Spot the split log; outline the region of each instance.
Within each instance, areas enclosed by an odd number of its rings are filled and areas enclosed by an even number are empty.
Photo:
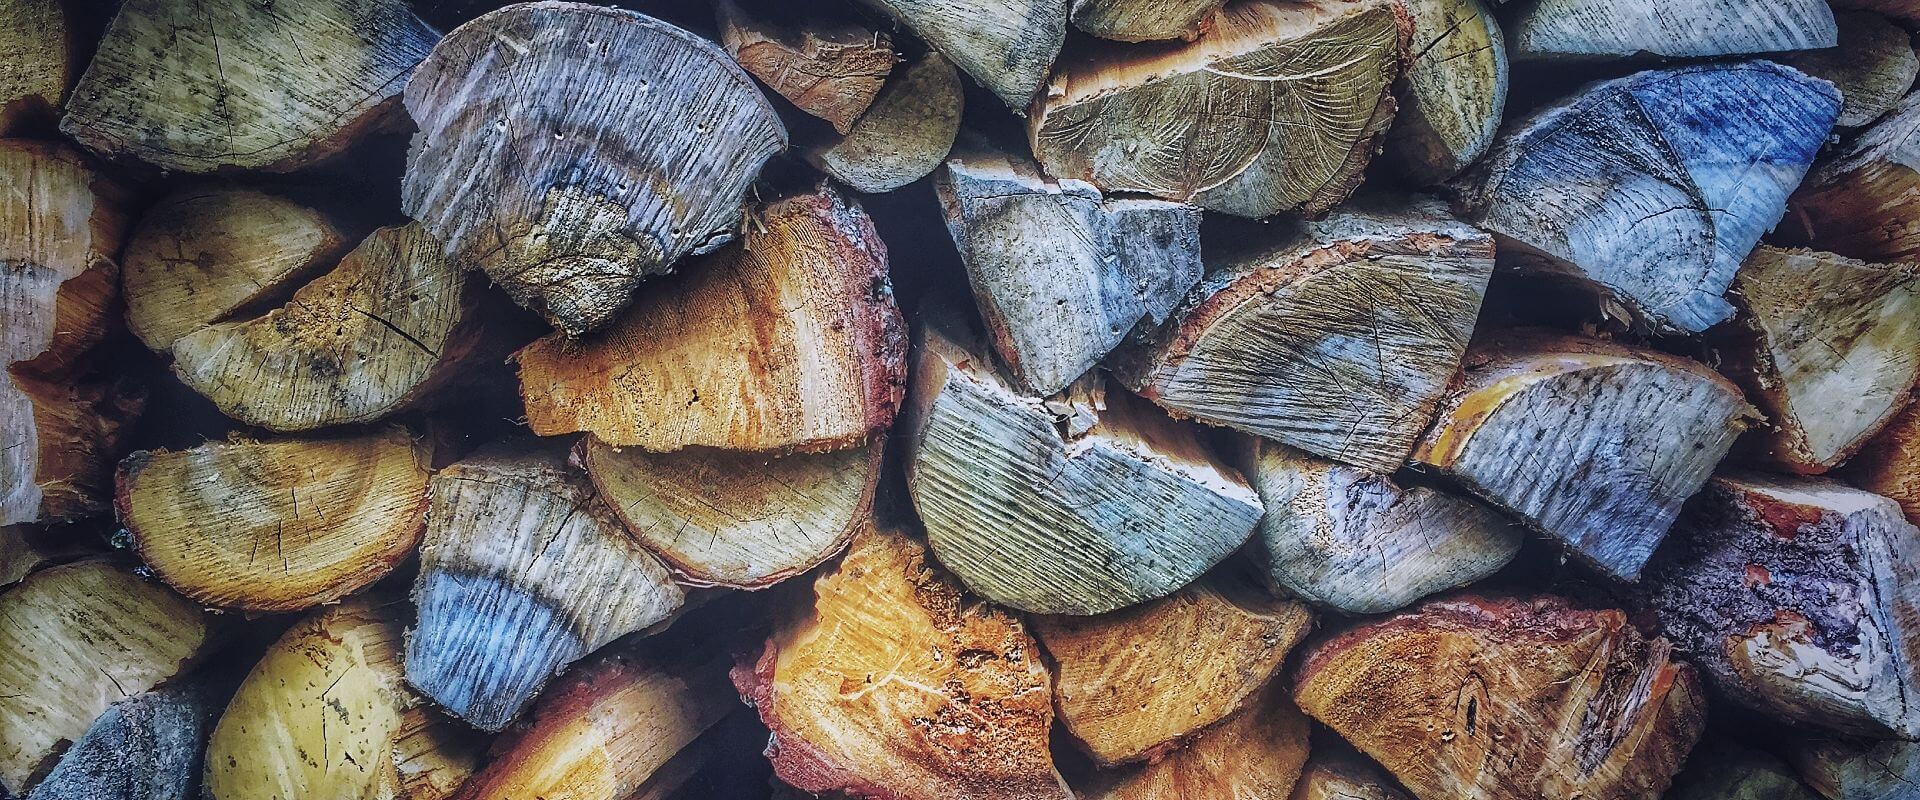
[[[1076,28],[1100,38],[1125,42],[1139,42],[1176,39],[1192,41],[1205,33],[1210,19],[1224,4],[1226,0],[1073,0],[1070,18]]]
[[[70,743],[82,739],[90,725],[115,702],[139,694],[186,672],[209,647],[211,632],[202,611],[158,584],[146,582],[107,561],[90,560],[37,572],[0,597],[0,671],[0,790],[22,794],[55,766],[55,758]]]
[[[1103,768],[1138,760],[1155,760],[1206,734],[1202,731],[1238,713],[1265,716],[1255,699],[1311,627],[1314,619],[1302,603],[1276,600],[1244,576],[1225,569],[1165,598],[1117,612],[1090,617],[1032,617],[1034,635],[1050,655],[1055,671],[1055,699],[1059,717],[1079,745]]]
[[[1316,749],[1310,756],[1289,800],[1414,800],[1377,766],[1361,757],[1341,751],[1324,751]]]
[[[107,708],[61,758],[56,767],[23,800],[189,800],[196,797],[206,739],[219,713],[223,697],[206,680],[195,680],[119,700]]]
[[[643,279],[668,271],[681,256],[710,249],[731,236],[745,193],[767,159],[787,146],[785,129],[750,77],[716,45],[679,28],[634,12],[587,4],[546,1],[511,5],[468,22],[442,40],[406,84],[405,105],[419,126],[402,189],[402,209],[445,243],[450,260],[482,269],[511,296],[571,336],[602,327],[627,306]]]
[[[714,4],[724,48],[741,67],[806,113],[829,122],[841,135],[849,132],[855,120],[872,104],[896,61],[891,39],[885,32],[877,32],[855,24],[814,19],[786,20],[751,13],[732,0],[721,0]]]
[[[1196,800],[1204,797],[1225,800],[1288,800],[1308,759],[1310,722],[1289,699],[1285,681],[1272,681],[1252,704],[1215,726],[1201,733],[1192,743],[1155,761],[1095,775],[1080,796],[1088,800]]]
[[[5,49],[9,56],[6,63],[0,66],[0,137],[17,135],[55,120],[76,74],[78,42],[71,25],[63,0],[10,0],[0,7],[0,31],[5,31]]]
[[[1733,309],[1722,297],[1749,251],[1782,216],[1785,203],[1830,131],[1840,109],[1840,95],[1828,84],[1766,61],[1654,69],[1594,85],[1517,123],[1476,167],[1456,181],[1456,207],[1469,221],[1500,235],[1504,265],[1570,282],[1625,305],[1634,322],[1657,331],[1700,332],[1730,316]]]
[[[1920,404],[1910,402],[1894,415],[1886,426],[1851,459],[1840,474],[1849,482],[1863,489],[1889,498],[1899,503],[1909,520],[1920,524]]]
[[[1033,613],[1094,615],[1164,596],[1191,582],[1246,541],[1261,513],[1260,501],[1240,477],[1205,449],[1193,428],[1130,396],[1098,393],[1105,379],[1094,375],[1087,383],[1095,393],[1083,401],[1084,420],[1060,426],[1048,403],[1017,393],[977,346],[955,336],[955,327],[935,322],[920,337],[905,428],[908,487],[935,554],[973,591],[990,600]]]
[[[411,554],[421,537],[428,498],[427,452],[402,429],[346,438],[218,442],[183,451],[136,452],[120,465],[116,506],[142,560],[159,577],[191,600],[208,605],[258,612],[287,612],[339,600],[380,580]]]
[[[1230,427],[1353,464],[1388,473],[1402,466],[1460,363],[1493,268],[1493,241],[1488,235],[1444,216],[1435,204],[1417,200],[1410,203],[1370,204],[1343,210],[1320,222],[1289,220],[1209,256],[1209,272],[1173,316],[1173,323],[1117,352],[1110,364],[1129,386],[1179,416]]]
[[[439,34],[415,16],[403,0],[203,0],[186,14],[171,0],[131,0],[121,5],[70,100],[60,129],[94,151],[110,157],[138,159],[166,170],[200,173],[231,169],[289,172],[338,153],[387,119],[410,72],[425,58]]]
[[[936,569],[925,546],[894,531],[870,530],[858,536],[841,562],[815,580],[813,604],[778,628],[754,662],[742,661],[733,671],[734,684],[772,732],[767,752],[778,778],[804,791],[915,800],[963,797],[985,800],[1065,800],[1072,796],[1054,766],[1047,742],[1053,717],[1050,681],[1036,644],[1013,615],[964,598],[957,583]]]
[[[87,516],[102,510],[122,425],[140,409],[135,397],[118,385],[79,379],[83,355],[106,334],[117,295],[117,268],[113,260],[124,235],[126,191],[96,171],[79,154],[59,144],[0,139],[0,261],[7,273],[0,295],[7,330],[0,354],[6,377],[0,380],[0,428],[6,440],[0,450],[0,525]]]
[[[1806,179],[1789,203],[1790,223],[1781,226],[1779,237],[1783,243],[1805,245],[1859,259],[1878,262],[1920,262],[1920,169],[1920,103],[1920,91],[1908,94],[1895,109],[1847,144],[1829,154]]]
[[[667,563],[688,584],[760,589],[809,570],[840,552],[870,516],[885,450],[880,439],[864,448],[817,454],[771,455],[696,449],[656,455],[633,448],[618,449],[589,438],[574,451],[599,492],[633,537]]]
[[[608,444],[665,452],[691,446],[760,451],[827,451],[860,446],[889,427],[904,392],[906,334],[888,282],[886,249],[865,212],[824,184],[819,190],[776,201],[755,213],[744,242],[716,252],[688,274],[657,285],[608,332],[580,342],[554,334],[518,352],[521,389],[531,430],[544,437],[585,430]]]
[[[866,4],[891,15],[1007,104],[1017,114],[1024,114],[1060,53],[1068,20],[1070,0],[865,0]]]
[[[1702,58],[1835,47],[1838,37],[1833,12],[1824,0],[1776,0],[1762,4],[1733,0],[1701,0],[1679,3],[1652,0],[1537,0],[1520,11],[1513,21],[1512,51],[1516,60],[1625,58],[1645,55],[1674,58]]]
[[[957,69],[936,51],[929,51],[911,65],[891,76],[872,104],[843,136],[810,145],[801,152],[808,162],[835,179],[862,193],[886,193],[906,186],[931,173],[949,153],[958,134],[964,106],[963,88]]]
[[[1796,743],[1785,751],[1786,756],[1806,783],[1829,800],[1911,800],[1920,795],[1914,788],[1920,785],[1920,743],[1896,740],[1856,740],[1825,739]]]
[[[406,675],[409,682],[457,716],[483,730],[500,731],[552,677],[570,663],[616,639],[665,620],[684,603],[684,591],[671,581],[665,566],[629,536],[583,478],[569,471],[562,452],[549,448],[499,446],[476,454],[437,473],[432,480],[428,520],[414,596],[420,615],[406,642]]]
[[[408,686],[402,674],[400,604],[362,596],[315,613],[288,630],[247,674],[214,728],[207,750],[204,791],[208,800],[258,800],[262,798],[392,798],[396,800],[443,800],[472,773],[483,744],[474,734],[436,712]]]
[[[1566,544],[1577,555],[1615,577],[1632,581],[1669,528],[1685,500],[1702,486],[1743,429],[1751,412],[1735,385],[1697,363],[1650,350],[1533,330],[1498,331],[1476,341],[1435,425],[1414,453],[1414,461],[1433,467],[1538,530]]]
[[[1515,557],[1525,539],[1521,528],[1483,504],[1422,485],[1404,486],[1390,476],[1317,458],[1274,442],[1248,438],[1240,465],[1268,510],[1259,524],[1255,556],[1272,582],[1296,597],[1355,615],[1393,611],[1434,593],[1472,583],[1495,573]]]
[[[1201,276],[1199,209],[1189,205],[1150,199],[1103,199],[1099,191],[1082,180],[1051,181],[1025,158],[992,152],[974,152],[950,158],[935,181],[949,231],[958,248],[995,353],[1022,390],[1041,396],[1056,394],[1100,362],[1139,322],[1159,325]]]
[[[1838,30],[1838,46],[1830,49],[1788,54],[1778,58],[1781,62],[1811,76],[1832,82],[1841,92],[1843,105],[1835,127],[1853,128],[1870,124],[1892,110],[1913,84],[1920,68],[1910,36],[1906,30],[1873,13],[1857,11],[1844,11],[1835,14]]]
[[[1403,177],[1415,185],[1436,184],[1451,178],[1479,159],[1490,148],[1502,119],[1509,82],[1509,65],[1500,25],[1481,0],[1410,0],[1405,4],[1413,19],[1412,59],[1394,93],[1399,110],[1385,138],[1382,158]]]
[[[1781,718],[1847,734],[1920,739],[1920,597],[1920,533],[1889,500],[1828,480],[1733,473],[1716,476],[1693,501],[1645,572],[1642,587],[1666,637],[1704,669],[1722,692],[1739,702]]]
[[[53,527],[34,525],[17,525],[13,526],[0,526],[0,588],[5,588],[44,568],[76,560],[86,556],[100,554],[102,547],[84,537],[75,537],[61,527]]]
[[[1743,386],[1771,423],[1756,430],[1753,444],[1767,462],[1794,473],[1819,474],[1843,463],[1907,403],[1920,378],[1920,271],[1907,264],[1869,264],[1828,253],[1761,246],[1754,251],[1735,277],[1733,300],[1739,311],[1733,325],[1716,329],[1722,372]]]
[[[152,349],[168,353],[176,341],[205,326],[268,310],[269,305],[283,302],[295,288],[338,262],[352,244],[323,213],[276,195],[249,189],[217,188],[174,192],[151,209],[135,228],[122,256],[128,327]]]
[[[1355,628],[1313,649],[1300,667],[1294,696],[1300,707],[1380,763],[1419,798],[1470,797],[1485,800],[1574,800],[1578,798],[1655,798],[1665,789],[1704,727],[1706,698],[1690,666],[1669,661],[1670,647],[1664,639],[1647,640],[1628,625],[1623,612],[1580,610],[1557,598],[1493,599],[1469,595],[1426,602],[1415,610]]]
[[[1408,63],[1411,21],[1401,3],[1381,1],[1313,0],[1295,3],[1251,0],[1224,8],[1210,19],[1208,32],[1190,44],[1162,47],[1097,46],[1056,70],[1028,125],[1033,153],[1051,175],[1088,181],[1106,192],[1142,192],[1240,216],[1260,218],[1298,207],[1315,216],[1347,199],[1396,110],[1390,89]]]
[[[1819,796],[1801,782],[1787,765],[1775,757],[1734,743],[1724,738],[1710,737],[1690,754],[1686,769],[1677,776],[1671,790],[1664,796],[1665,800],[1819,800]]]

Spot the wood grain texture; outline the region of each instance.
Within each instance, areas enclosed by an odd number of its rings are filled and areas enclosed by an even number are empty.
[[[1920,533],[1890,500],[1820,478],[1791,478],[1736,472],[1717,475],[1693,501],[1645,572],[1642,587],[1666,637],[1704,669],[1725,695],[1773,716],[1842,733],[1875,737],[1920,738]]]
[[[1138,765],[1130,765],[1092,776],[1079,796],[1087,800],[1186,800],[1209,797],[1224,800],[1288,800],[1308,758],[1310,723],[1289,698],[1285,681],[1273,681],[1245,708],[1198,735],[1190,744],[1167,754],[1163,759]]]
[[[1311,753],[1289,800],[1415,800],[1379,767],[1366,759],[1346,752],[1316,749]]]
[[[1083,404],[1090,419],[1063,431],[1062,417],[1038,399],[1017,393],[980,348],[951,332],[959,329],[934,323],[920,338],[904,435],[908,486],[935,553],[971,590],[995,602],[1035,613],[1092,615],[1167,595],[1199,576],[1247,540],[1262,508],[1241,477],[1204,449],[1192,427],[1169,419],[1143,401],[1117,393],[1092,396]],[[1097,392],[1105,380],[1095,375],[1087,384]]]
[[[1920,272],[1911,264],[1869,264],[1828,253],[1761,246],[1752,253],[1736,276],[1731,297],[1739,311],[1732,325],[1715,329],[1722,372],[1741,385],[1769,419],[1749,437],[1751,448],[1767,463],[1793,473],[1818,474],[1842,464],[1908,402],[1920,378]]]
[[[1189,44],[1157,47],[1091,46],[1056,70],[1029,123],[1029,138],[1035,156],[1051,175],[1088,181],[1106,192],[1141,192],[1255,219],[1298,207],[1316,216],[1347,198],[1396,110],[1390,87],[1407,65],[1412,21],[1398,2],[1323,0],[1293,3],[1252,0],[1227,6],[1210,18],[1206,34]]]
[[[1665,796],[1666,800],[1819,800],[1819,796],[1796,777],[1789,766],[1774,756],[1742,746],[1722,737],[1709,736],[1690,754],[1686,768],[1676,778],[1673,786]]]
[[[744,242],[719,250],[686,275],[658,285],[612,329],[579,343],[555,333],[516,354],[529,427],[543,437],[585,430],[607,444],[667,452],[690,446],[759,451],[826,451],[860,446],[889,426],[904,394],[906,333],[888,281],[886,248],[863,209],[824,185],[816,191],[781,199],[755,212]]]
[[[1267,510],[1258,527],[1254,556],[1272,583],[1307,601],[1356,615],[1393,611],[1434,593],[1472,583],[1497,572],[1517,554],[1525,537],[1522,529],[1492,509],[1474,501],[1423,485],[1403,485],[1390,476],[1317,458],[1275,442],[1250,438],[1237,464],[1252,483]]]
[[[717,44],[639,13],[594,5],[547,0],[513,5],[476,18],[443,38],[407,84],[404,104],[420,127],[402,186],[402,209],[444,242],[450,260],[482,269],[513,298],[571,336],[604,326],[628,305],[643,279],[669,271],[683,255],[709,249],[732,235],[746,191],[767,159],[787,146],[786,132],[765,97]]]
[[[10,57],[0,65],[0,137],[19,135],[26,129],[37,127],[57,117],[77,73],[78,43],[62,0],[0,0],[0,31],[4,31],[4,46]]]
[[[456,716],[483,730],[502,730],[555,674],[577,659],[621,637],[663,621],[684,603],[684,593],[658,559],[633,540],[583,477],[568,469],[564,452],[552,447],[498,445],[481,451],[435,474],[414,598],[420,614],[405,643],[407,680]]]
[[[1406,6],[1413,19],[1412,59],[1394,93],[1399,109],[1384,141],[1383,160],[1409,182],[1422,186],[1450,179],[1481,157],[1491,145],[1503,117],[1509,79],[1508,55],[1500,25],[1482,0],[1408,0]]]
[[[744,660],[732,671],[735,685],[773,733],[766,752],[779,779],[808,793],[834,792],[892,800],[1068,800],[1073,797],[1055,768],[1047,743],[1053,712],[1049,677],[1034,641],[1014,616],[963,596],[958,585],[934,566],[926,546],[895,531],[871,530],[858,536],[841,562],[815,580],[813,603],[788,616],[754,660]]]
[[[107,708],[65,752],[49,775],[24,796],[24,800],[193,800],[196,796],[205,745],[224,698],[204,679],[175,684],[117,701]]]
[[[1580,610],[1557,598],[1490,598],[1467,595],[1428,602],[1411,611],[1357,627],[1312,649],[1296,674],[1295,699],[1307,714],[1324,723],[1388,769],[1417,797],[1489,800],[1576,800],[1580,798],[1658,798],[1705,727],[1706,698],[1690,666],[1670,660],[1670,645],[1663,639],[1645,639],[1628,625],[1623,612]]]
[[[1017,114],[1023,115],[1049,73],[1065,39],[1070,0],[863,0],[867,5],[885,12],[903,24],[1000,99]]]
[[[1073,0],[1070,18],[1075,27],[1084,32],[1106,39],[1127,42],[1137,42],[1178,39],[1191,41],[1204,34],[1209,18],[1225,4],[1225,0]]]
[[[281,172],[299,169],[340,152],[386,119],[414,67],[426,57],[439,34],[415,16],[403,0],[200,0],[189,9],[169,0],[131,0],[121,5],[69,102],[60,129],[97,153],[116,158],[134,158],[166,170],[201,173],[235,169]]]
[[[1650,70],[1592,85],[1511,125],[1486,158],[1455,182],[1455,206],[1467,220],[1501,236],[1502,263],[1521,271],[1565,279],[1626,306],[1623,315],[1654,331],[1698,333],[1732,315],[1732,306],[1722,297],[1747,253],[1781,217],[1787,195],[1797,186],[1840,111],[1840,96],[1831,85],[1763,60]]]
[[[1263,716],[1266,704],[1256,698],[1280,670],[1288,655],[1313,626],[1313,616],[1302,603],[1276,600],[1246,576],[1225,568],[1168,597],[1116,612],[1088,617],[1034,616],[1029,623],[1054,664],[1057,715],[1078,745],[1103,767],[1136,761],[1156,761],[1206,736],[1210,727],[1242,712]]]
[[[1572,552],[1615,577],[1632,580],[1672,523],[1685,499],[1699,489],[1745,427],[1751,411],[1734,385],[1697,363],[1653,351],[1536,330],[1497,331],[1476,340],[1435,424],[1415,451],[1414,460],[1434,468],[1536,529],[1566,544]]]
[[[937,51],[930,50],[909,66],[896,71],[882,88],[877,98],[843,136],[810,143],[801,150],[804,158],[821,171],[863,194],[896,191],[933,172],[950,152],[958,133],[964,106],[963,87],[958,70]]]
[[[208,647],[212,634],[202,611],[161,585],[144,581],[109,561],[89,560],[36,572],[0,596],[0,680],[0,789],[23,794],[54,767],[56,758],[71,742],[80,740],[96,719],[117,701],[140,694],[189,670]]]
[[[1117,352],[1110,363],[1122,381],[1175,414],[1269,438],[1313,453],[1388,473],[1403,464],[1460,362],[1494,266],[1492,237],[1449,218],[1433,203],[1417,200],[1361,203],[1317,222],[1295,220],[1273,223],[1207,255],[1210,271],[1163,326]]]
[[[104,549],[100,543],[74,537],[62,526],[14,525],[0,527],[0,589],[7,587],[44,568],[99,554]]]
[[[1810,76],[1830,81],[1840,90],[1844,101],[1835,127],[1851,128],[1870,124],[1894,108],[1913,85],[1920,66],[1910,35],[1905,29],[1874,13],[1861,11],[1835,12],[1839,45],[1829,49],[1786,54],[1778,58],[1781,62]]]
[[[1784,753],[1805,782],[1828,800],[1914,800],[1920,797],[1920,743],[1897,740],[1814,739],[1796,743]]]
[[[856,24],[809,18],[787,20],[754,13],[732,0],[721,0],[714,5],[724,48],[740,66],[802,111],[829,122],[840,134],[847,134],[852,125],[873,102],[897,60],[889,35]]]
[[[1909,520],[1920,520],[1920,404],[1909,402],[1903,409],[1894,414],[1885,427],[1858,452],[1838,474],[1847,481],[1863,489],[1892,499],[1899,503]]]
[[[1650,0],[1535,0],[1515,17],[1511,47],[1516,60],[1567,58],[1579,59],[1620,58],[1645,55],[1680,58],[1699,58],[1835,47],[1838,36],[1833,13],[1824,0],[1709,0],[1679,3]]]
[[[1081,180],[1048,180],[1034,163],[1019,156],[981,150],[950,157],[934,181],[950,232],[958,248],[996,356],[1023,391],[1042,396],[1057,393],[1096,365],[1140,323],[1160,324],[1201,276],[1199,208],[1161,200],[1103,198],[1099,190]]]
[[[1907,94],[1893,110],[1849,142],[1825,155],[1791,199],[1786,223],[1782,225],[1778,237],[1783,244],[1805,245],[1851,257],[1876,262],[1920,261],[1920,162],[1920,91]]]
[[[118,474],[116,509],[142,560],[163,580],[189,598],[202,604],[259,612],[286,612],[337,601],[382,579],[415,549],[424,527],[428,496],[428,453],[403,430],[391,429],[381,433],[341,438],[214,442],[184,451],[138,451],[123,461]]]

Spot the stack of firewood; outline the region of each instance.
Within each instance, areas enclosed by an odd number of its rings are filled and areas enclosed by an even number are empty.
[[[591,800],[836,797],[894,800],[1916,800],[1920,795],[1920,110],[1911,0],[1415,0],[640,0],[637,11],[556,0],[0,0],[0,427],[0,797],[49,800]]]

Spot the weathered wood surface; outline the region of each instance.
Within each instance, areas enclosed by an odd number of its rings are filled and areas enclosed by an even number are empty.
[[[428,519],[414,595],[420,613],[406,643],[406,679],[452,713],[481,730],[500,731],[552,677],[570,663],[620,637],[660,623],[683,604],[684,593],[658,559],[632,539],[587,482],[568,468],[564,453],[550,446],[500,446],[482,451],[438,472],[432,480]]]
[[[1386,472],[1400,468],[1426,426],[1468,343],[1494,263],[1492,237],[1447,217],[1435,204],[1419,201],[1358,204],[1317,222],[1278,221],[1208,255],[1209,272],[1164,326],[1117,352],[1110,363],[1122,381],[1175,414],[1267,437],[1313,453]]]
[[[1035,613],[1094,615],[1170,594],[1218,563],[1247,539],[1261,511],[1259,500],[1241,477],[1205,449],[1192,426],[1174,421],[1135,397],[1101,392],[1104,377],[1090,377],[1076,409],[1057,413],[1040,400],[1016,392],[982,349],[950,325],[935,321],[918,336],[912,394],[902,427],[908,486],[935,553],[973,591],[992,601]]]
[[[1251,0],[1228,6],[1210,18],[1207,32],[1194,42],[1170,47],[1093,46],[1055,71],[1028,127],[1033,154],[1052,176],[1085,180],[1108,192],[1140,192],[1256,219],[1298,207],[1315,216],[1345,199],[1359,183],[1362,170],[1394,115],[1391,87],[1407,65],[1412,21],[1399,2],[1320,0],[1296,3]]]
[[[0,42],[10,56],[0,67],[0,137],[20,135],[26,130],[43,126],[57,117],[77,72],[79,43],[63,0],[8,0],[0,5]]]
[[[439,34],[415,16],[404,0],[199,0],[188,14],[172,0],[132,0],[122,4],[70,99],[60,129],[97,153],[116,158],[133,158],[167,170],[203,173],[234,169],[289,172],[338,153],[386,120],[411,72],[428,54]]]
[[[1289,800],[1414,800],[1388,775],[1376,765],[1362,757],[1343,751],[1315,749],[1311,754]]]
[[[1581,798],[1656,798],[1664,790],[1704,728],[1706,697],[1690,666],[1669,660],[1670,647],[1664,639],[1646,640],[1629,625],[1623,612],[1578,610],[1559,598],[1490,598],[1466,595],[1428,602],[1409,612],[1359,626],[1314,648],[1299,667],[1294,697],[1304,712],[1327,725],[1385,767],[1418,797],[1490,800],[1577,800]]]
[[[1920,134],[1920,91],[1907,94],[1893,110],[1848,143],[1829,153],[1809,175],[1789,203],[1789,213],[1778,234],[1783,243],[1805,245],[1855,258],[1878,262],[1920,262]]]
[[[1842,733],[1878,737],[1920,738],[1920,533],[1890,500],[1825,479],[1780,477],[1736,472],[1717,475],[1693,501],[1645,572],[1641,584],[1666,636],[1704,670],[1727,696],[1773,716]]]
[[[1783,214],[1785,200],[1800,181],[1840,112],[1840,95],[1831,85],[1769,62],[1757,61],[1651,70],[1595,84],[1514,124],[1483,161],[1455,182],[1455,205],[1468,221],[1500,235],[1503,265],[1568,281],[1623,304],[1634,322],[1654,330],[1698,333],[1732,315],[1732,306],[1722,297],[1749,251]]]
[[[1870,124],[1894,108],[1913,85],[1920,66],[1910,35],[1905,29],[1874,13],[1861,11],[1843,11],[1835,14],[1839,44],[1833,48],[1786,54],[1778,57],[1780,62],[1811,76],[1832,82],[1841,92],[1843,105],[1835,127],[1853,128]]]
[[[137,451],[121,463],[115,507],[140,556],[153,573],[190,599],[207,605],[261,612],[287,612],[339,600],[383,578],[414,551],[423,530],[428,498],[428,453],[402,429],[342,438],[214,442],[184,451]]]
[[[1677,776],[1672,787],[1664,797],[1668,800],[1819,800],[1819,796],[1797,778],[1789,766],[1776,757],[1735,743],[1722,737],[1709,736],[1689,756],[1686,768]]]
[[[1062,48],[1069,15],[1069,0],[863,0],[866,4],[892,15],[1000,99],[1017,114],[1024,114],[1040,89]]]
[[[1260,705],[1255,698],[1280,670],[1287,657],[1314,624],[1304,604],[1274,599],[1245,576],[1225,568],[1168,597],[1116,612],[1088,617],[1034,616],[1029,623],[1054,665],[1057,714],[1078,745],[1103,766],[1160,758],[1184,746],[1220,721]]]
[[[1834,14],[1824,0],[1768,0],[1754,3],[1743,0],[1697,0],[1679,3],[1656,0],[1538,0],[1525,6],[1515,17],[1511,47],[1517,60],[1622,58],[1643,55],[1678,58],[1697,58],[1829,48],[1838,42]]]
[[[1200,211],[1196,207],[1162,200],[1105,198],[1092,185],[1076,180],[1051,181],[1023,156],[979,150],[950,157],[935,181],[950,233],[958,248],[995,353],[1022,390],[1041,396],[1057,393],[1096,365],[1140,323],[1160,324],[1201,276]]]
[[[604,326],[629,304],[643,279],[666,272],[685,254],[704,251],[731,236],[746,192],[766,160],[787,146],[785,129],[750,77],[710,41],[636,12],[588,4],[547,1],[512,5],[474,19],[443,38],[406,84],[405,104],[420,128],[402,187],[402,208],[443,242],[452,261],[483,270],[511,296],[571,336]]]
[[[1289,698],[1285,681],[1273,681],[1244,709],[1198,735],[1191,743],[1154,762],[1127,766],[1093,776],[1079,796],[1087,800],[1195,800],[1199,798],[1220,798],[1224,800],[1286,800],[1298,781],[1309,752],[1310,723]]]
[[[1659,352],[1537,330],[1496,331],[1476,340],[1435,424],[1414,453],[1415,461],[1442,471],[1468,489],[1570,547],[1571,551],[1616,577],[1632,580],[1668,529],[1685,499],[1702,486],[1744,428],[1751,410],[1734,385],[1699,364]]]
[[[1920,797],[1920,743],[1897,740],[1814,739],[1794,742],[1784,752],[1804,781],[1828,800],[1913,800]]]
[[[1731,297],[1739,311],[1732,324],[1715,330],[1722,372],[1740,384],[1768,418],[1752,435],[1754,448],[1769,464],[1794,473],[1820,474],[1844,462],[1908,403],[1920,377],[1920,271],[1910,264],[1870,264],[1827,253],[1760,246],[1738,272]]]
[[[61,757],[57,765],[23,800],[193,800],[197,795],[206,740],[225,698],[207,680],[192,680],[121,699],[109,706]]]
[[[1839,475],[1849,482],[1863,489],[1892,499],[1899,503],[1908,518],[1920,525],[1920,405],[1910,401],[1903,409],[1894,414],[1886,426],[1853,457]]]
[[[1402,485],[1394,477],[1321,459],[1269,440],[1248,439],[1238,465],[1259,494],[1266,511],[1258,526],[1254,556],[1272,583],[1307,601],[1357,615],[1392,611],[1437,592],[1475,582],[1496,572],[1517,554],[1524,539],[1523,529],[1481,503],[1423,485]]]
[[[1084,32],[1105,39],[1126,42],[1139,42],[1177,39],[1192,41],[1205,33],[1209,20],[1226,0],[1073,0],[1070,18],[1075,27]]]
[[[0,596],[0,682],[0,790],[23,793],[55,766],[56,757],[72,742],[80,740],[95,720],[115,702],[136,695],[187,672],[208,648],[213,633],[200,609],[162,586],[142,580],[111,562],[89,560],[36,572]]]
[[[1482,0],[1409,0],[1405,4],[1413,20],[1412,59],[1394,93],[1399,109],[1384,141],[1383,159],[1411,183],[1426,185],[1448,180],[1478,159],[1491,145],[1502,119],[1509,82],[1509,64],[1501,27]]]
[[[958,70],[938,52],[930,50],[910,65],[895,71],[873,102],[844,135],[809,144],[801,150],[804,158],[819,170],[861,193],[885,193],[907,186],[934,171],[951,150],[959,131],[964,105],[963,87]]]
[[[13,525],[0,527],[0,589],[10,586],[42,568],[80,559],[87,556],[100,554],[104,550],[101,543],[73,536],[63,526]]]
[[[925,546],[895,531],[872,530],[857,537],[845,558],[815,581],[813,603],[783,623],[754,660],[741,662],[732,673],[736,686],[773,733],[766,752],[779,779],[809,793],[844,792],[852,796],[926,800],[962,797],[983,800],[1068,800],[1072,796],[1054,766],[1047,742],[1054,714],[1049,678],[1036,644],[1015,616],[964,597],[958,585],[935,567]]]
[[[873,102],[896,61],[890,35],[850,23],[811,18],[789,19],[760,14],[763,9],[729,0],[714,3],[723,47],[741,67],[803,111],[828,122],[841,134],[848,133],[852,125]]]
[[[686,275],[658,284],[608,332],[577,342],[556,333],[520,351],[516,357],[530,428],[542,437],[585,430],[607,444],[664,452],[691,446],[760,451],[824,451],[857,447],[889,427],[904,394],[906,333],[887,278],[887,250],[864,211],[824,184],[819,190],[779,200],[754,213],[744,242],[719,250]]]

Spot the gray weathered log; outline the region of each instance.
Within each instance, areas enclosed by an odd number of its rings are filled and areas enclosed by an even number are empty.
[[[949,153],[958,133],[964,105],[963,88],[957,69],[937,51],[929,51],[912,64],[894,72],[872,104],[843,136],[809,144],[801,150],[807,161],[834,178],[863,193],[883,193],[899,189],[931,173]]]
[[[1833,82],[1843,97],[1842,110],[1836,122],[1836,127],[1860,127],[1874,122],[1893,108],[1913,85],[1920,66],[1909,32],[1875,13],[1861,11],[1843,11],[1835,15],[1838,28],[1838,47],[1783,55],[1779,61],[1811,76]]]
[[[1007,104],[1017,114],[1025,114],[1061,50],[1069,15],[1068,0],[864,0],[867,4],[892,15]]]
[[[1409,0],[1405,4],[1413,19],[1412,59],[1394,94],[1400,108],[1384,141],[1383,159],[1411,182],[1424,186],[1450,179],[1481,157],[1493,142],[1503,114],[1508,87],[1509,65],[1501,27],[1482,0]]]
[[[1512,51],[1518,60],[1623,58],[1641,55],[1695,58],[1802,50],[1833,47],[1838,39],[1833,13],[1824,0],[1692,0],[1680,3],[1663,0],[1537,0],[1521,9],[1513,23]]]
[[[68,750],[47,777],[25,796],[25,800],[190,800],[198,796],[199,773],[207,737],[226,699],[207,679],[196,679],[119,700],[107,708]]]

